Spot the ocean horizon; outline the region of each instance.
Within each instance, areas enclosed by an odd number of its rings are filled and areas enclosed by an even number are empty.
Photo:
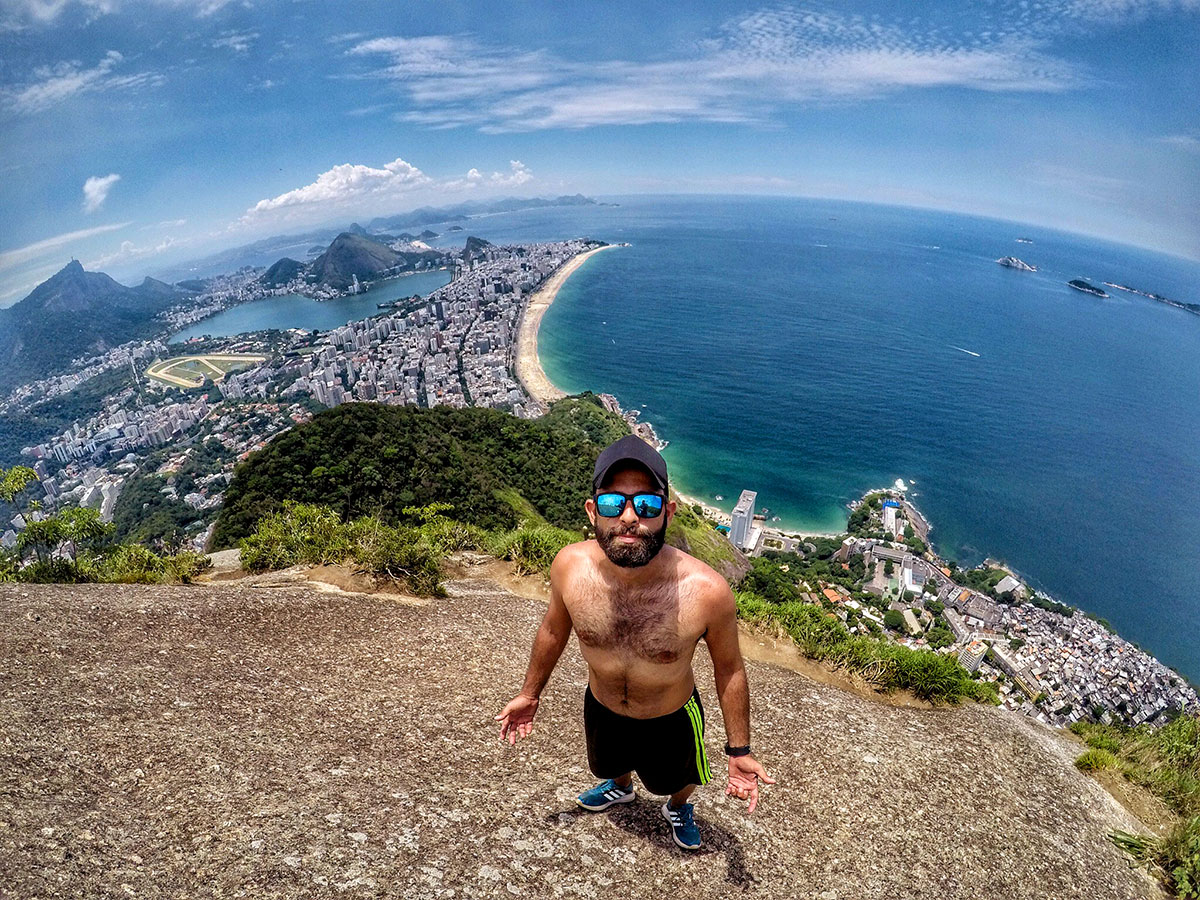
[[[938,551],[966,566],[999,559],[1035,587],[1112,623],[1119,633],[1191,679],[1200,683],[1200,535],[1191,525],[1200,488],[1200,317],[1114,288],[1105,300],[1068,288],[1070,279],[1118,283],[1194,303],[1200,263],[1041,227],[926,210],[793,198],[618,198],[619,205],[521,212],[473,221],[467,231],[496,242],[590,237],[632,245],[591,258],[566,283],[541,324],[538,355],[550,380],[562,390],[608,392],[656,426],[677,490],[729,510],[742,489],[754,490],[779,528],[824,532],[844,531],[848,502],[900,478],[913,485],[909,495],[934,524],[931,540]],[[1034,273],[1004,268],[994,261],[1011,254],[1039,267]]]

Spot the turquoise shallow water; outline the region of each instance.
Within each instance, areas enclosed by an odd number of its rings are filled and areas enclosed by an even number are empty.
[[[437,270],[398,277],[379,283],[363,293],[319,302],[295,294],[265,298],[233,307],[186,328],[171,337],[171,342],[180,342],[198,336],[224,337],[258,330],[296,328],[314,330],[337,328],[346,323],[379,314],[378,303],[418,294],[424,297],[449,282],[450,272]]]
[[[639,407],[670,443],[665,453],[676,487],[696,496],[733,498],[750,487],[785,527],[830,531],[844,527],[847,501],[899,477],[915,481],[914,499],[934,522],[937,549],[967,565],[998,557],[1062,600],[1109,619],[1122,634],[1200,683],[1200,318],[1130,294],[1100,299],[1067,288],[1070,278],[1122,283],[1190,302],[1200,302],[1200,265],[1183,259],[1034,227],[927,211],[822,201],[730,198],[622,199],[620,207],[532,211],[472,222],[472,231],[495,241],[591,236],[633,245],[591,258],[566,284],[542,322],[539,352],[550,379],[565,390],[612,391],[626,407]],[[1036,274],[1004,269],[993,260],[1013,254],[1040,267]]]

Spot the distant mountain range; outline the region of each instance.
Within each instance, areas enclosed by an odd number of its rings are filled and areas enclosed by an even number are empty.
[[[394,250],[385,242],[397,240],[385,232],[394,229],[465,220],[471,215],[494,214],[528,208],[594,205],[596,200],[578,195],[553,198],[511,198],[437,208],[425,207],[403,215],[374,219],[365,227],[355,223],[332,239],[328,231],[270,238],[230,250],[174,272],[175,285],[149,277],[133,288],[122,285],[106,274],[86,271],[75,259],[14,306],[0,310],[0,394],[18,385],[68,368],[73,359],[101,353],[121,343],[154,335],[160,328],[153,318],[165,309],[206,288],[205,275],[229,273],[249,265],[269,267],[260,280],[269,287],[284,286],[303,273],[311,284],[345,290],[357,275],[359,281],[374,279],[387,269],[412,269],[420,262],[437,263],[448,254],[434,250]],[[280,250],[290,248],[303,258],[311,245],[332,240],[323,252],[306,265]],[[480,238],[468,238],[467,260],[492,245]],[[439,236],[427,228],[417,235],[405,234],[400,238],[430,240]],[[454,224],[447,230],[461,232],[463,227]]]
[[[501,213],[533,208],[598,205],[594,199],[577,194],[550,198],[508,198],[442,207],[423,207],[408,213],[373,219],[365,227],[358,223],[339,229],[320,229],[301,234],[273,236],[157,272],[159,278],[171,282],[200,278],[233,271],[246,266],[263,267],[271,265],[282,257],[305,259],[309,256],[308,249],[317,244],[326,245],[340,232],[380,238],[398,231],[442,223],[464,222],[471,216]],[[461,225],[453,225],[445,231],[463,230]]]
[[[367,232],[375,232],[414,227],[431,223],[463,221],[472,215],[493,214],[535,208],[596,205],[596,200],[579,194],[548,199],[538,198],[509,198],[488,202],[466,203],[441,208],[423,207],[406,214],[372,219],[367,226]]]
[[[188,290],[147,277],[140,285],[131,288],[120,284],[104,273],[86,272],[78,261],[73,261],[12,307],[0,310],[0,391],[7,391],[16,385],[66,368],[74,358],[100,353],[123,342],[152,335],[157,329],[152,319],[156,314],[191,294]]]

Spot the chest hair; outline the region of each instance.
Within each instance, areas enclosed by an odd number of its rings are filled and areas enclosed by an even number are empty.
[[[622,655],[631,655],[662,664],[675,662],[683,651],[679,617],[679,584],[666,584],[631,590],[594,581],[583,590],[583,615],[577,617],[576,628],[580,638],[585,644]]]

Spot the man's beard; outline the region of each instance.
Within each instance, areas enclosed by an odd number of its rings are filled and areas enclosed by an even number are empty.
[[[597,528],[596,538],[609,560],[619,566],[629,568],[645,566],[659,553],[665,542],[665,526],[654,532],[637,525],[627,529],[619,525],[609,529]],[[635,535],[639,540],[635,543],[628,543],[616,540],[619,535]]]

